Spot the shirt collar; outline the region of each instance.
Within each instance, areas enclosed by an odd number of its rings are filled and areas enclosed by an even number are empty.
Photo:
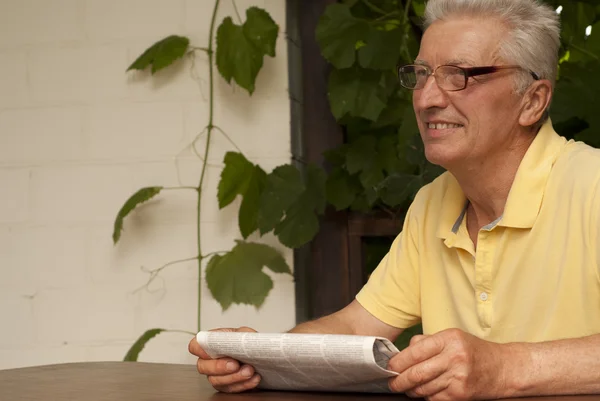
[[[567,142],[565,138],[558,135],[554,130],[551,122],[549,119],[541,128],[526,153],[519,167],[509,194],[503,215],[497,225],[502,226],[520,228],[531,228],[537,218],[541,205],[546,184],[552,167],[561,150]],[[457,236],[453,229],[463,213],[467,199],[454,176],[447,172],[447,178],[445,182],[446,186],[442,205],[442,210],[437,232],[437,237],[453,242],[452,239]]]
[[[503,216],[498,225],[507,227],[522,228],[531,228],[535,222],[540,210],[547,182],[554,164],[559,154],[567,142],[566,138],[559,136],[554,130],[551,122],[549,119],[541,128],[525,155],[520,165],[509,193]]]

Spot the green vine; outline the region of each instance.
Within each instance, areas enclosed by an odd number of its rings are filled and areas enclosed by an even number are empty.
[[[239,195],[243,197],[242,208],[248,204],[248,199],[252,198],[253,208],[257,209],[259,193],[256,189],[262,189],[266,185],[267,176],[260,167],[251,163],[244,157],[239,148],[223,130],[214,123],[214,105],[215,64],[224,79],[229,83],[233,80],[251,94],[254,90],[254,82],[262,65],[264,55],[275,56],[275,44],[278,34],[278,28],[266,11],[253,7],[247,10],[247,20],[243,25],[235,2],[234,9],[240,25],[235,25],[229,17],[225,18],[217,30],[216,23],[220,0],[215,0],[209,31],[209,42],[207,47],[190,46],[189,38],[173,35],[153,44],[127,70],[143,70],[147,68],[154,74],[178,61],[186,54],[191,54],[193,64],[194,51],[201,51],[208,55],[209,88],[208,105],[208,123],[190,145],[201,161],[200,179],[197,187],[182,186],[178,187],[155,187],[143,188],[130,197],[117,215],[113,237],[115,244],[119,241],[125,218],[139,205],[157,196],[164,190],[194,189],[197,193],[197,256],[169,262],[158,268],[146,271],[149,275],[146,284],[139,289],[147,289],[163,270],[173,265],[196,260],[198,264],[197,317],[196,332],[201,329],[202,268],[204,261],[210,258],[206,272],[206,279],[212,295],[226,309],[234,303],[250,304],[260,307],[273,285],[271,278],[262,271],[265,267],[276,273],[291,274],[290,268],[277,250],[264,244],[239,241],[232,250],[203,253],[201,230],[202,200],[213,132],[221,133],[239,153],[229,152],[225,157],[225,167],[219,189],[220,207],[225,207]],[[162,332],[192,333],[188,331],[177,330],[149,329],[132,345],[125,360],[136,360],[147,342]],[[245,213],[240,212],[240,228],[245,239],[258,228],[258,213],[253,213],[254,221],[246,222]],[[205,146],[203,156],[197,152],[195,144],[205,134]],[[250,171],[250,182],[243,181],[245,171]],[[241,169],[236,170],[235,162],[241,163]],[[230,165],[227,160],[235,160]]]
[[[213,59],[214,55],[213,48],[214,40],[213,42],[215,28],[216,16],[218,11],[220,0],[215,0],[215,3],[211,20],[208,48],[209,88],[209,121],[206,128],[207,132],[205,150],[200,180],[198,186],[197,209],[197,223],[198,259],[198,293],[197,297],[198,301],[197,310],[197,330],[201,330],[201,306],[202,284],[202,263],[203,259],[201,237],[201,219],[202,191],[206,170],[213,128],[214,116],[214,68]]]

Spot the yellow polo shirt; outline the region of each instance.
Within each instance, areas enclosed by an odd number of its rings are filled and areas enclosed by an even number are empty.
[[[419,191],[407,214],[402,232],[395,240],[390,250],[356,297],[362,306],[382,321],[395,327],[406,328],[422,321],[425,335],[449,328],[458,328],[484,339],[496,342],[528,341],[533,342],[585,336],[600,332],[600,151],[579,142],[568,141],[554,132],[551,122],[547,122],[540,130],[521,163],[509,194],[503,215],[495,222],[480,230],[476,251],[467,231],[465,213],[466,198],[454,177],[448,171]]]

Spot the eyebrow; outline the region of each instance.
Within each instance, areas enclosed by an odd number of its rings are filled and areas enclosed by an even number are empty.
[[[442,64],[447,65],[457,65],[464,64],[472,66],[477,64],[469,60],[463,58],[461,59],[456,58],[458,59],[452,59]],[[413,64],[429,66],[427,65],[430,65],[425,61],[420,59],[416,59]]]
[[[457,59],[459,58],[450,60],[444,64],[457,65],[459,65],[460,64],[472,66],[477,65],[477,63],[475,63],[471,60],[470,60],[463,58]]]

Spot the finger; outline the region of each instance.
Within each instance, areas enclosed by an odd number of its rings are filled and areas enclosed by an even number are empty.
[[[214,387],[219,391],[229,393],[237,393],[250,390],[255,388],[259,384],[261,379],[260,375],[256,374],[255,375],[243,382],[237,383],[228,386],[218,387]]]
[[[202,348],[198,342],[196,337],[194,337],[189,341],[188,349],[190,353],[203,359],[212,359]],[[237,330],[233,328],[222,328],[218,329],[208,330],[214,332],[234,332]]]
[[[390,389],[394,392],[406,392],[414,389],[434,381],[441,377],[448,369],[448,364],[447,359],[440,356],[435,357],[419,363],[407,369],[394,378],[390,379],[389,384]]]
[[[255,332],[257,331],[251,328],[246,326],[243,326],[236,329],[235,330],[235,331],[240,332]]]
[[[423,340],[428,337],[430,337],[427,335],[413,335],[415,336],[411,337],[409,345],[413,345]]]
[[[442,336],[430,335],[410,345],[392,358],[389,362],[388,368],[396,372],[400,373],[417,364],[432,358],[442,352],[445,345]]]
[[[437,378],[427,383],[418,386],[406,391],[406,395],[413,398],[422,398],[431,397],[437,394],[444,392],[448,387],[448,381],[444,374]]]
[[[212,376],[220,376],[227,375],[238,372],[240,368],[239,362],[231,358],[227,358],[213,359],[206,360],[199,358],[197,362],[197,371],[201,374]]]
[[[232,374],[224,375],[208,375],[209,382],[216,388],[224,388],[236,384],[248,381],[255,373],[254,368],[249,365],[245,365],[237,372]]]
[[[195,337],[190,340],[188,347],[188,349],[190,353],[203,359],[212,359],[203,349],[197,341],[196,337]]]
[[[234,332],[238,330],[234,328],[218,328],[209,330],[207,331],[211,332]]]

